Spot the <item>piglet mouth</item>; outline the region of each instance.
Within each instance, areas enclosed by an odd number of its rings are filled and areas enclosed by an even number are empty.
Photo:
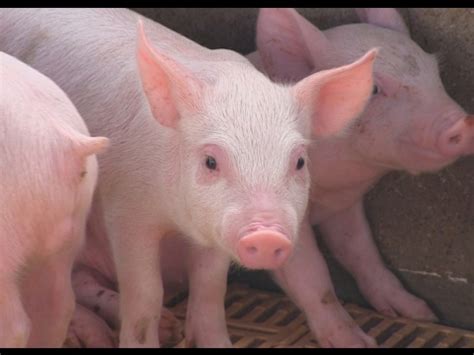
[[[412,174],[416,175],[422,172],[434,172],[453,162],[457,158],[442,153],[435,147],[431,148],[422,146],[409,139],[404,138],[399,140],[399,146],[404,153],[403,155],[404,159],[407,159],[412,162],[411,166],[407,166],[405,162],[402,167],[403,169],[408,171]]]
[[[275,224],[267,225],[259,223],[253,223],[245,228],[239,235],[239,239],[237,243],[237,251],[240,262],[243,266],[252,269],[265,269],[272,270],[280,268],[285,262],[291,254],[293,246],[291,241],[284,229],[279,225]]]

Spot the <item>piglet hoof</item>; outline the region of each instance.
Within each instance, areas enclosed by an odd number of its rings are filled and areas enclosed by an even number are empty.
[[[381,277],[377,277],[375,282],[373,278],[364,282],[359,282],[359,287],[366,298],[378,312],[389,317],[398,317],[400,316],[420,321],[434,322],[438,322],[438,318],[424,301],[405,290],[399,281],[392,273],[388,271]]]
[[[188,348],[233,348],[233,344],[232,344],[228,335],[227,334],[226,329],[217,328],[213,329],[206,329],[206,327],[201,327],[198,332],[193,332],[193,329],[187,324],[186,332],[185,347]]]
[[[317,340],[321,347],[326,348],[370,348],[377,347],[377,344],[375,340],[364,332],[341,305],[337,304],[336,308],[328,309],[329,313],[322,312],[317,319],[309,319],[315,334]]]
[[[378,346],[375,339],[364,333],[357,325],[351,326],[340,325],[339,327],[332,332],[318,339],[319,344],[324,348],[374,348]]]
[[[439,320],[437,316],[433,312],[426,303],[426,302],[412,295],[405,290],[401,290],[398,297],[393,297],[387,301],[391,302],[384,308],[382,308],[378,311],[382,314],[389,317],[396,317],[400,316],[411,319],[419,321],[434,322],[438,322]]]
[[[82,348],[81,343],[78,337],[72,329],[70,328],[68,331],[66,338],[63,344],[63,348]]]
[[[165,308],[162,308],[162,311],[159,326],[159,336],[160,344],[164,347],[173,347],[175,346],[184,339],[184,330],[182,322],[176,318],[172,312]]]

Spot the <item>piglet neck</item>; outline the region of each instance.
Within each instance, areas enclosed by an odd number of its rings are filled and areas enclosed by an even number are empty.
[[[156,179],[160,181],[158,185],[160,198],[158,208],[163,219],[162,223],[167,226],[165,229],[176,229],[172,226],[179,226],[182,220],[186,220],[186,216],[182,216],[182,206],[185,200],[183,185],[182,167],[183,155],[183,150],[178,132],[170,129],[162,130],[160,139],[163,144],[160,150],[161,154],[158,165],[161,167],[156,173]]]
[[[355,150],[351,145],[349,140],[342,138],[338,138],[325,141],[320,141],[320,144],[314,144],[310,149],[312,169],[312,176],[315,176],[319,186],[330,189],[335,188],[357,187],[357,185],[366,186],[374,183],[384,175],[390,171],[390,169],[373,163]]]

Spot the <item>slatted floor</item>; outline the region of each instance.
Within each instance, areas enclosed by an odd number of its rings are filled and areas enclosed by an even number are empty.
[[[229,285],[225,303],[229,333],[234,346],[240,348],[296,347],[301,348],[315,348],[319,347],[309,330],[302,314],[287,297],[278,293],[268,292],[252,289],[243,284],[233,283]],[[474,332],[471,332],[430,323],[418,322],[402,318],[387,318],[373,311],[352,304],[343,305],[363,330],[376,339],[379,347],[398,348],[474,348]],[[166,302],[167,307],[180,319],[184,321],[186,310],[186,295],[182,294],[172,298]],[[185,344],[184,339],[175,346],[184,348]]]

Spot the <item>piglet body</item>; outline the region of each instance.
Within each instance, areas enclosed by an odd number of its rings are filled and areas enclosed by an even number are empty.
[[[349,65],[312,75],[292,86],[275,84],[257,70],[243,57],[232,51],[207,49],[162,26],[125,9],[9,9],[2,12],[0,47],[49,75],[67,92],[86,121],[92,133],[105,135],[111,139],[111,148],[98,160],[101,167],[97,198],[102,206],[97,213],[95,201],[93,221],[98,218],[110,242],[120,294],[120,346],[149,347],[159,345],[158,324],[163,296],[163,279],[168,278],[167,270],[181,269],[162,266],[163,253],[174,263],[185,263],[190,292],[186,328],[188,341],[199,346],[230,346],[225,324],[224,297],[228,266],[232,260],[248,268],[279,269],[292,257],[301,222],[306,212],[310,180],[306,160],[309,132],[313,131],[322,136],[336,135],[365,108],[372,86],[372,67],[376,54],[374,49]],[[162,244],[163,239],[179,237],[187,240],[192,250],[187,259],[171,258]]]
[[[364,111],[341,136],[317,141],[310,149],[310,160],[315,168],[311,170],[310,224],[318,224],[325,241],[334,255],[354,276],[362,293],[377,310],[389,316],[399,315],[421,320],[433,321],[437,318],[423,301],[407,292],[396,278],[384,265],[372,240],[371,232],[363,210],[363,196],[383,175],[392,170],[404,170],[414,174],[436,171],[452,163],[462,156],[474,153],[474,129],[471,116],[448,96],[441,81],[435,57],[423,51],[409,36],[408,28],[395,9],[358,9],[358,14],[365,23],[345,25],[321,31],[292,9],[261,9],[257,29],[257,51],[249,55],[250,61],[276,81],[292,82],[316,72],[348,63],[368,48],[380,47],[380,58],[374,66],[375,84],[372,97]],[[294,285],[296,298],[305,303],[308,282],[300,282]],[[302,263],[301,272],[306,274],[313,271]],[[307,227],[307,233],[313,238],[311,229]],[[335,345],[330,340],[326,345]]]
[[[13,57],[0,52],[0,196],[1,205],[0,222],[0,284],[2,289],[0,299],[0,348],[11,347],[58,347],[62,345],[74,307],[74,298],[71,282],[71,272],[74,259],[83,243],[86,221],[97,177],[97,162],[94,154],[102,150],[107,144],[107,138],[91,138],[81,117],[71,102],[61,89],[47,77]]]

